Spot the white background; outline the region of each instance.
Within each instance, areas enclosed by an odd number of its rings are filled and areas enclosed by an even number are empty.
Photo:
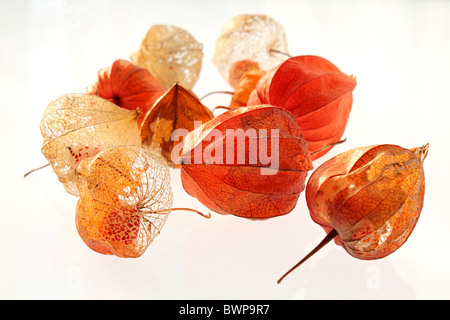
[[[450,299],[449,210],[449,171],[450,1],[170,1],[44,1],[10,1],[0,0],[0,149],[1,178],[0,253],[0,298],[51,299],[406,299]],[[25,172],[46,163],[40,152],[42,140],[39,130],[39,122],[48,103],[60,94],[82,91],[95,77],[98,70],[136,50],[147,30],[154,24],[173,24],[188,30],[204,47],[203,70],[193,90],[199,97],[213,90],[231,90],[211,61],[216,40],[225,22],[241,13],[266,13],[285,26],[291,55],[315,54],[329,59],[344,72],[357,77],[353,108],[345,135],[348,140],[314,163],[315,168],[330,157],[350,148],[375,144],[390,143],[412,148],[430,142],[429,155],[425,162],[426,192],[421,218],[407,243],[388,258],[372,261],[363,261],[352,258],[341,248],[331,243],[277,286],[276,280],[320,241],[326,233],[310,220],[303,193],[296,208],[288,215],[263,221],[255,221],[215,214],[208,220],[189,212],[172,212],[161,234],[140,259],[123,259],[97,254],[86,247],[77,234],[74,222],[76,198],[66,193],[49,167],[22,178]],[[187,195],[182,188],[178,171],[173,171],[174,207],[187,207],[207,211],[197,200]],[[203,103],[211,108],[229,102],[230,96],[216,95],[204,99]]]

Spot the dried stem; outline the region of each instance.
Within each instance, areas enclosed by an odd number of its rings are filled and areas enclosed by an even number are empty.
[[[288,57],[288,58],[292,58],[293,57],[289,54],[285,52],[280,51],[275,49],[270,49],[270,52],[277,53],[277,54],[281,54]]]
[[[427,144],[421,147],[417,148],[411,149],[421,160],[422,161],[424,161],[426,158],[428,153],[429,147],[429,143],[427,143]]]
[[[334,229],[330,231],[322,241],[307,255],[294,266],[289,270],[278,280],[277,281],[278,284],[289,274],[307,260],[332,240],[338,235],[337,231]]]
[[[313,155],[323,151],[330,148],[334,146],[345,142],[346,140],[346,138],[342,139],[344,140],[340,140],[336,142],[330,144],[319,149],[314,151],[315,152],[311,152],[311,155]]]
[[[50,165],[49,163],[46,164],[37,168],[31,170],[24,174],[24,178],[25,178],[30,174],[35,171],[37,171],[46,167]]]
[[[214,91],[210,92],[200,98],[200,100],[202,100],[207,97],[213,94],[229,94],[233,95],[234,93],[235,92],[227,91]]]
[[[212,109],[213,114],[216,109],[221,109],[230,110],[230,108],[225,106],[217,106]]]
[[[198,214],[204,217],[205,218],[210,219],[211,217],[211,213],[208,212],[208,215],[206,215],[203,213],[197,210],[188,208],[172,208],[171,211],[190,211]]]

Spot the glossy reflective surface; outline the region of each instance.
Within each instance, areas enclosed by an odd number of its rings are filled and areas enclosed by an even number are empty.
[[[449,299],[450,259],[446,253],[449,247],[448,182],[450,178],[446,165],[450,156],[448,146],[450,110],[448,106],[448,88],[450,69],[450,3],[444,1],[224,1],[107,1],[4,1],[0,2],[0,88],[0,130],[2,171],[0,229],[0,298],[74,298],[213,299],[295,299],[350,298],[361,299],[418,298]],[[210,220],[191,213],[175,212],[167,219],[164,229],[141,258],[125,259],[101,255],[89,250],[77,234],[75,223],[76,198],[65,191],[49,167],[23,178],[24,173],[46,162],[40,151],[42,143],[39,127],[43,112],[50,101],[60,94],[83,91],[95,79],[97,72],[119,58],[127,59],[136,50],[149,27],[157,23],[174,24],[186,29],[203,45],[204,61],[200,77],[193,90],[200,97],[212,91],[231,90],[212,62],[215,42],[224,24],[234,16],[243,13],[267,13],[284,25],[291,54],[315,54],[325,57],[356,78],[358,82],[346,133],[347,141],[333,148],[326,157],[315,162],[315,167],[332,156],[351,148],[388,142],[410,148],[430,142],[430,152],[425,163],[427,187],[420,221],[405,245],[390,257],[375,261],[359,261],[332,243],[278,286],[275,281],[302,256],[311,250],[326,234],[311,220],[303,196],[290,214],[266,221],[257,222],[213,213]],[[174,207],[187,207],[206,212],[202,205],[183,191],[177,170],[173,170]],[[230,96],[217,94],[204,98],[203,103],[212,108],[229,103]]]

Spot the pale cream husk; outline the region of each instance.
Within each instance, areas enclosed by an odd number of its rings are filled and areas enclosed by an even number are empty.
[[[223,78],[228,81],[230,68],[235,62],[243,60],[251,60],[258,63],[259,67],[263,70],[267,71],[275,67],[287,59],[288,47],[284,27],[272,18],[266,15],[256,15],[244,14],[235,17],[226,23],[221,32],[216,42],[215,52],[213,57],[213,61]]]
[[[162,85],[167,89],[177,83],[190,91],[198,80],[202,66],[203,55],[202,46],[190,33],[183,29],[172,25],[153,25],[148,31],[141,44],[138,50],[132,53],[130,57],[134,63],[148,70],[157,80]]]
[[[79,178],[77,182],[81,195],[78,205],[82,214],[84,230],[91,239],[102,239],[103,245],[108,247],[114,255],[125,257],[140,257],[152,242],[160,233],[171,211],[173,200],[173,195],[170,182],[170,173],[166,160],[157,152],[145,146],[134,145],[113,147],[101,152],[91,159],[84,159],[79,166]],[[124,222],[131,218],[138,218],[139,226],[131,226],[130,224],[109,226],[111,234],[105,239],[99,229],[104,220],[112,212],[122,216]],[[135,232],[136,237],[127,245],[113,239],[125,237]],[[139,229],[132,231],[131,227]]]
[[[75,182],[75,172],[80,161],[85,158],[93,157],[99,152],[113,146],[140,144],[140,136],[136,120],[139,114],[136,110],[131,111],[119,107],[109,101],[94,95],[84,94],[65,94],[50,102],[45,111],[39,127],[43,138],[43,146],[41,151],[52,167],[58,178],[64,185],[67,192],[74,195],[79,195]]]

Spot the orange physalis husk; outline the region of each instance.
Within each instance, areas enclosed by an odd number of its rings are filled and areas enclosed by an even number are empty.
[[[428,144],[418,148],[406,149],[396,145],[389,145],[385,144],[352,149],[329,160],[315,170],[308,181],[305,194],[312,220],[323,227],[327,234],[324,240],[309,254],[280,279],[279,282],[289,273],[301,264],[331,240],[335,239],[336,244],[340,245],[353,257],[364,260],[378,259],[388,256],[402,246],[411,234],[419,218],[423,204],[425,188],[425,180],[423,164],[428,152]]]
[[[354,77],[345,74],[332,63],[326,59],[318,56],[298,56],[292,57],[266,73],[259,81],[248,99],[248,105],[255,105],[266,103],[283,108],[291,112],[302,130],[305,139],[309,144],[309,149],[312,154],[312,160],[316,159],[328,152],[332,148],[324,148],[340,140],[346,128],[352,107],[353,99],[352,93],[357,83]]]
[[[186,136],[180,160],[181,164],[181,178],[185,191],[211,210],[221,214],[228,214],[251,219],[265,219],[286,214],[293,210],[304,187],[305,178],[312,166],[306,141],[303,139],[301,130],[290,113],[283,109],[267,105],[261,105],[234,109],[223,113],[200,127],[196,128]]]
[[[91,159],[84,159],[77,170],[77,185],[80,192],[80,198],[77,204],[76,213],[76,223],[79,234],[88,247],[99,253],[121,257],[135,258],[141,256],[160,232],[171,210],[173,198],[170,182],[170,174],[165,160],[160,154],[149,148],[139,145],[135,146],[119,146],[104,150]]]
[[[157,101],[145,118],[142,124],[140,131],[142,144],[148,146],[161,152],[171,166],[177,167],[178,165],[173,163],[171,157],[172,149],[178,142],[174,140],[172,136],[176,130],[185,130],[190,131],[194,129],[196,122],[204,123],[210,120],[214,117],[211,111],[200,102],[196,95],[179,84],[175,84]]]
[[[241,66],[242,69],[239,70],[233,69],[234,73],[240,74],[239,78],[235,86],[235,90],[233,94],[229,108],[232,109],[240,107],[247,106],[250,95],[255,88],[259,80],[265,75],[266,71],[261,70],[258,65],[259,64],[254,63],[248,64],[246,62],[246,66]]]
[[[113,146],[140,144],[140,137],[137,122],[139,112],[135,110],[127,110],[119,107],[113,103],[98,96],[86,94],[65,94],[51,101],[44,112],[40,125],[43,142],[42,153],[52,167],[58,178],[64,185],[67,192],[74,195],[80,195],[76,186],[74,173],[82,159],[93,157],[99,152]]]
[[[235,89],[238,85],[240,78],[246,73],[252,70],[256,69],[260,70],[258,63],[251,60],[245,59],[247,60],[240,60],[235,62],[231,67],[229,71],[229,77],[228,81],[230,85]]]
[[[99,71],[96,81],[87,88],[87,93],[97,95],[114,103],[124,109],[133,110],[140,109],[140,114],[138,120],[138,127],[147,113],[159,97],[166,92],[166,89],[151,75],[148,70],[124,59],[118,59],[110,66]]]

